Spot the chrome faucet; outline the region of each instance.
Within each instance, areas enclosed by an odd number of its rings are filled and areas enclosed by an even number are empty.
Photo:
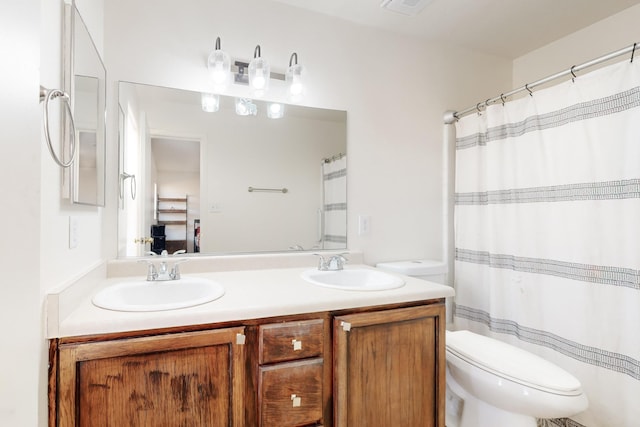
[[[319,261],[318,270],[323,271],[338,271],[343,270],[345,263],[349,260],[343,256],[347,254],[344,253],[333,255],[326,259],[320,254],[316,254],[313,254],[319,257]]]
[[[177,280],[181,277],[179,268],[179,264],[186,262],[189,259],[180,259],[175,261],[171,269],[169,269],[167,260],[169,256],[167,251],[163,250],[160,256],[162,260],[157,268],[153,261],[149,260],[141,260],[138,262],[146,262],[148,267],[147,272],[147,281],[160,281]],[[185,250],[180,250],[173,253],[172,256],[174,256],[185,253]],[[150,255],[157,256],[154,252],[149,252]]]

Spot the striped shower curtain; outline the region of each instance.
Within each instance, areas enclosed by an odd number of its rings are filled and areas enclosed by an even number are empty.
[[[329,159],[323,160],[321,169],[322,173],[322,195],[323,199],[322,206],[322,249],[345,249],[347,236],[346,233],[346,208],[347,204],[346,193],[346,164],[347,160],[345,155],[340,154]]]
[[[565,420],[541,420],[540,425],[603,427],[640,427],[640,63],[626,60],[510,102],[490,106],[484,111],[461,118],[456,125],[455,244],[455,281],[454,328],[467,329],[508,342],[544,357],[578,377],[589,399],[589,410]]]

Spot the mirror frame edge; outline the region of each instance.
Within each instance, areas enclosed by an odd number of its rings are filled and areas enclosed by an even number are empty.
[[[75,113],[76,102],[75,97],[75,68],[76,50],[75,35],[76,15],[87,32],[89,39],[104,73],[104,81],[100,85],[100,78],[98,78],[98,104],[102,96],[102,112],[98,111],[98,117],[102,116],[102,147],[100,151],[101,159],[97,155],[97,160],[101,160],[102,178],[96,180],[96,203],[79,201],[76,197],[78,186],[76,182],[78,178],[78,158],[70,169],[63,169],[62,178],[62,188],[61,197],[73,205],[106,207],[106,180],[107,166],[106,162],[107,132],[107,69],[86,24],[82,18],[74,0],[64,1],[63,3],[62,56],[62,88],[68,94],[71,110]],[[69,140],[76,137],[74,150],[79,150],[77,135],[71,136],[69,127],[63,122],[62,129],[64,140]],[[102,188],[98,189],[99,184]]]

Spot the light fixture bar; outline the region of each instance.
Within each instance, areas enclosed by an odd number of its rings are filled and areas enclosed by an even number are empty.
[[[248,85],[248,69],[249,63],[242,61],[234,61],[232,69],[234,76],[234,83]],[[270,72],[270,78],[283,81],[285,80],[285,74],[273,72]]]

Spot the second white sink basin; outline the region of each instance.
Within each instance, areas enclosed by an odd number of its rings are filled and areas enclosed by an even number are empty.
[[[138,280],[121,282],[103,289],[94,296],[92,301],[94,305],[109,310],[141,312],[169,310],[190,307],[206,303],[217,299],[223,296],[225,292],[224,287],[217,282],[202,278],[184,277],[178,280],[160,281],[154,281]]]
[[[335,271],[324,271],[316,269],[312,269],[304,271],[301,276],[303,279],[315,285],[338,289],[364,291],[376,291],[393,289],[401,287],[405,284],[404,280],[400,278],[378,270],[362,268],[344,268],[346,269]]]

